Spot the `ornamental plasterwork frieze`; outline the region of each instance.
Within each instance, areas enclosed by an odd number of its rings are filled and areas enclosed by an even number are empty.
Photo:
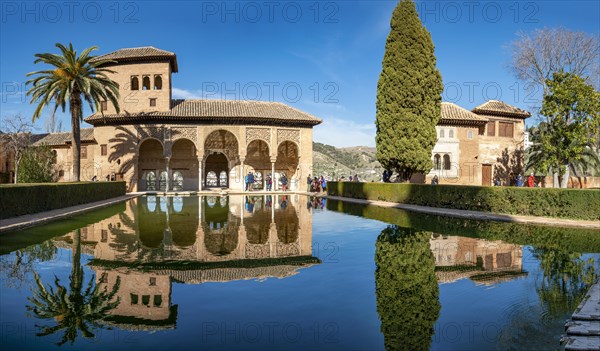
[[[300,131],[298,130],[284,129],[278,129],[277,132],[277,144],[279,144],[284,141],[287,140],[295,142],[298,144],[300,143]]]
[[[139,139],[142,140],[148,138],[154,138],[158,140],[162,143],[164,143],[165,139],[165,132],[164,127],[144,127],[139,129]]]
[[[197,128],[191,127],[175,127],[171,129],[171,137],[173,141],[184,138],[188,139],[194,143],[195,144],[197,144]]]
[[[270,129],[268,128],[247,128],[246,131],[246,142],[248,145],[251,141],[256,140],[262,140],[268,142],[266,143],[270,143]]]

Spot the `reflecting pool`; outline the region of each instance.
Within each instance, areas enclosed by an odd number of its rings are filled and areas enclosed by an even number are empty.
[[[148,350],[158,349],[355,350],[407,350],[558,349],[565,323],[600,270],[600,231],[567,229],[464,220],[292,195],[278,196],[141,197],[91,213],[0,237],[0,303],[1,345],[7,349]]]

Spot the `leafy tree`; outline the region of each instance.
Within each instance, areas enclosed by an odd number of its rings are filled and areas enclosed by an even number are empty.
[[[401,180],[408,181],[414,172],[428,173],[432,167],[431,154],[437,139],[435,128],[441,115],[441,95],[443,88],[441,75],[436,66],[436,59],[434,53],[434,46],[429,33],[421,24],[413,0],[401,0],[394,11],[391,21],[391,29],[387,39],[380,77],[377,88],[376,119],[377,135],[376,133],[377,157],[384,168],[398,172]]]
[[[56,156],[50,146],[31,147],[25,150],[21,162],[21,168],[18,177],[18,183],[41,183],[52,182],[56,180],[56,171],[55,167],[56,161]]]
[[[435,273],[435,262],[430,247],[429,240],[432,234],[428,232],[419,232],[393,225],[384,229],[377,239],[375,259],[376,267],[375,276],[377,309],[381,322],[381,330],[384,336],[384,342],[386,350],[429,350],[434,329],[434,324],[438,318],[440,310],[438,282]]]
[[[72,135],[71,134],[72,144],[73,181],[80,181],[80,123],[83,118],[83,112],[82,99],[86,101],[92,111],[98,110],[101,101],[110,101],[118,112],[120,111],[118,102],[119,92],[119,85],[106,75],[115,72],[101,66],[115,62],[89,55],[93,51],[98,49],[94,46],[86,49],[78,56],[71,43],[68,48],[58,42],[56,46],[62,51],[60,55],[48,53],[36,54],[34,63],[44,63],[54,67],[53,69],[28,73],[27,76],[37,76],[26,83],[34,86],[26,93],[31,96],[31,103],[38,103],[33,116],[33,121],[39,118],[45,106],[54,101],[54,112],[60,107],[64,113],[68,102],[71,115]]]
[[[585,80],[578,76],[570,73],[559,72],[553,74],[553,78],[547,81],[548,93],[544,98],[543,104],[540,113],[548,118],[548,123],[541,123],[532,135],[533,144],[529,152],[528,168],[534,167],[540,169],[559,173],[562,177],[561,187],[566,188],[571,169],[577,172],[598,165],[598,159],[593,149],[593,145],[597,137],[600,126],[600,94],[590,85],[586,84]]]

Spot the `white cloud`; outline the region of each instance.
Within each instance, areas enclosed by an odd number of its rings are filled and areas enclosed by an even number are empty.
[[[313,130],[313,139],[314,141],[338,147],[363,146],[375,146],[375,137],[376,129],[374,123],[361,124],[353,121],[336,118],[324,118],[323,123],[317,126]]]

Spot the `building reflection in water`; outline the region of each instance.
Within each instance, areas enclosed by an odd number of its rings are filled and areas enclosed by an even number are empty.
[[[523,249],[521,245],[506,243],[502,241],[492,241],[474,238],[433,234],[430,240],[430,247],[435,259],[436,273],[439,283],[450,283],[462,279],[468,278],[479,284],[491,285],[499,282],[513,279],[528,274],[523,269]]]
[[[299,269],[321,263],[318,259],[312,256],[312,215],[306,210],[308,198],[300,195],[258,196],[241,196],[175,197],[143,196],[129,202],[125,211],[82,229],[82,251],[94,257],[89,264],[96,274],[97,284],[110,289],[120,277],[120,285],[117,295],[120,299],[119,305],[111,311],[108,320],[121,328],[146,330],[174,328],[177,317],[177,306],[171,305],[171,293],[172,283],[196,284],[250,279],[283,278],[297,274]],[[57,240],[69,241],[68,236]]]

